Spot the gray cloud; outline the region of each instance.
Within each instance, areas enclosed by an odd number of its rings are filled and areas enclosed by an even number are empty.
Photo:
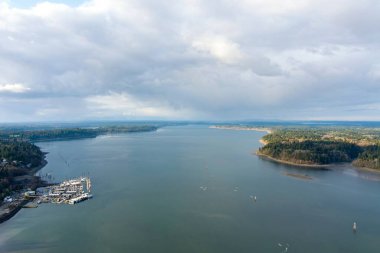
[[[316,119],[360,119],[379,120],[380,69],[378,61],[380,54],[380,33],[378,29],[380,6],[377,0],[349,1],[284,0],[280,2],[272,0],[215,1],[183,0],[159,2],[146,0],[110,1],[92,0],[75,7],[63,4],[41,3],[27,9],[17,9],[4,2],[0,5],[0,120],[5,121],[114,118],[119,119],[160,118],[187,119],[247,119],[251,118]]]

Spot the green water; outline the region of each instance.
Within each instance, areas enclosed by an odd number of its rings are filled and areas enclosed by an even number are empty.
[[[289,244],[288,252],[312,253],[357,252],[380,252],[380,185],[379,176],[356,172],[352,167],[334,169],[329,171],[305,171],[263,160],[252,154],[260,145],[258,141],[263,134],[259,132],[220,130],[197,126],[163,128],[156,132],[106,136],[83,140],[39,143],[43,150],[48,152],[48,164],[41,173],[51,173],[59,180],[89,172],[92,179],[94,198],[74,206],[46,204],[34,209],[23,209],[14,218],[0,225],[0,252],[133,252],[140,253],[164,252],[206,252],[210,253],[237,252],[285,252],[285,247],[278,246]],[[285,172],[306,173],[314,178],[310,181],[285,176]],[[355,220],[358,225],[358,233],[352,233],[352,225]],[[252,194],[258,197],[255,203],[251,198]],[[207,187],[206,191],[201,190],[201,186]]]

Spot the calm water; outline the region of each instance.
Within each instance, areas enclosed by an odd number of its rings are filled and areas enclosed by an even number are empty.
[[[91,139],[59,142],[39,143],[43,150],[50,152],[47,158],[49,163],[41,172],[51,173],[60,180],[89,172],[92,178],[94,195],[93,199],[74,206],[45,204],[36,209],[24,209],[11,220],[0,225],[0,252],[150,252],[205,252],[209,253],[238,252],[285,252],[285,247],[278,246],[289,244],[288,252],[313,253],[332,252],[380,252],[380,182],[378,177],[360,173],[351,168],[339,168],[329,171],[304,171],[263,160],[251,154],[260,146],[258,141],[263,134],[258,132],[219,130],[195,126],[162,128],[157,132],[107,136]],[[286,176],[284,172],[307,173],[313,177],[311,182]],[[353,235],[352,224],[356,220],[359,232]],[[257,203],[253,202],[249,195],[257,195]],[[203,191],[200,186],[206,186],[207,190]]]

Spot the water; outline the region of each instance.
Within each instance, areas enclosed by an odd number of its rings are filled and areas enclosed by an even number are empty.
[[[278,246],[289,244],[288,252],[330,252],[380,252],[380,187],[379,176],[358,172],[350,167],[324,171],[302,170],[263,160],[252,154],[260,145],[258,141],[264,133],[249,131],[237,131],[210,129],[204,126],[165,127],[156,132],[106,136],[83,140],[39,143],[43,150],[48,152],[48,165],[40,172],[51,173],[60,180],[89,172],[92,179],[94,198],[74,206],[46,204],[34,209],[23,209],[14,218],[0,225],[0,252],[156,252],[261,252],[285,252],[285,247]],[[313,177],[311,181],[285,176],[286,172],[307,174]],[[354,234],[351,227],[355,220],[358,226],[358,233]],[[257,196],[257,202],[252,201],[251,196]],[[199,187],[208,187],[205,191]]]

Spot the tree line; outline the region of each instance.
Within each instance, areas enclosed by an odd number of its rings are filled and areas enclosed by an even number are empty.
[[[58,129],[36,130],[27,130],[23,131],[17,130],[4,130],[0,131],[0,139],[7,140],[13,139],[20,140],[27,140],[33,142],[41,141],[60,140],[74,139],[87,138],[94,138],[98,136],[98,135],[114,133],[125,133],[136,132],[153,131],[157,129],[157,126],[143,125],[141,126],[112,126],[108,127],[86,128],[68,128]]]
[[[353,162],[354,166],[376,169],[380,169],[380,129],[356,128],[295,128],[285,129],[279,129],[263,137],[263,139],[268,144],[259,149],[259,154],[267,155],[273,158],[300,164],[326,164],[344,162]]]

